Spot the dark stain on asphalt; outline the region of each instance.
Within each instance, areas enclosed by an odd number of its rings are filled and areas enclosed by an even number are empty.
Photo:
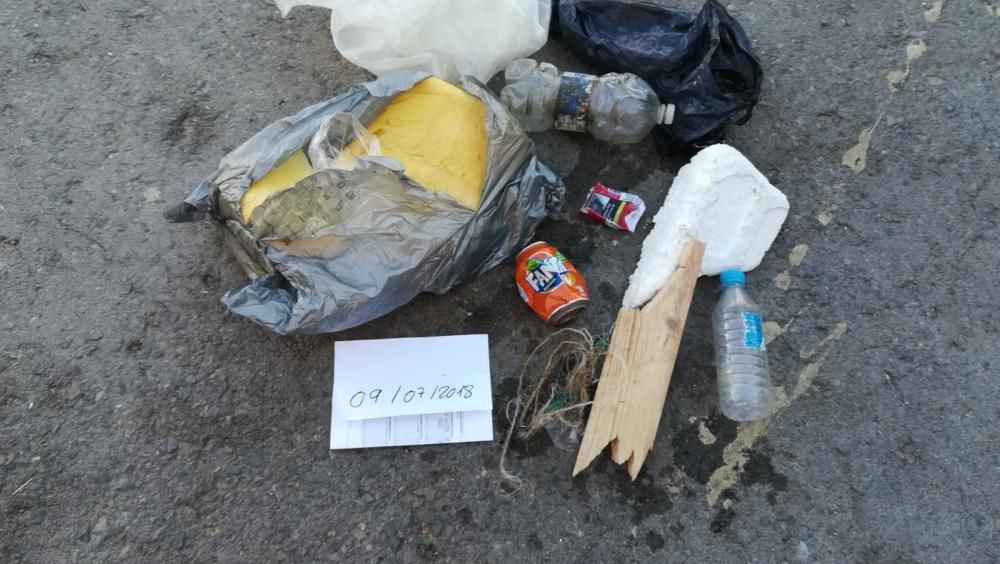
[[[143,346],[143,340],[139,338],[134,338],[129,340],[125,347],[125,350],[130,353],[137,353],[142,350]]]
[[[544,545],[537,533],[534,532],[527,536],[527,545],[533,549],[533,550],[540,551],[544,549]]]
[[[636,480],[631,479],[624,467],[611,463],[608,456],[600,455],[594,464],[595,473],[604,474],[610,479],[612,487],[616,490],[620,498],[624,499],[633,512],[633,524],[637,525],[642,523],[646,518],[656,515],[663,515],[672,509],[673,504],[666,489],[657,486],[654,479],[646,469],[652,467],[652,460],[648,459]]]
[[[433,543],[419,543],[416,547],[416,554],[421,560],[432,561],[437,560],[440,554],[437,545]]]
[[[655,552],[661,550],[665,545],[665,541],[663,537],[655,532],[649,531],[646,535],[645,539],[646,545],[650,548],[651,552]]]
[[[723,449],[736,438],[737,424],[720,414],[715,414],[705,421],[705,426],[717,438],[713,444],[705,445],[699,437],[699,423],[695,422],[685,427],[675,434],[672,440],[672,444],[674,452],[674,464],[681,468],[689,477],[702,484],[707,484],[709,478],[716,469],[723,465]]]
[[[727,499],[731,502],[735,498],[728,492],[724,492],[720,502],[720,506],[710,524],[710,530],[714,533],[721,533],[726,531],[731,525],[736,518],[736,514],[731,503],[726,503]]]
[[[204,103],[191,102],[182,107],[166,125],[162,139],[172,146],[177,146],[192,152],[203,146],[214,138],[213,124],[218,115],[205,109]]]
[[[767,493],[767,501],[773,505],[777,503],[777,493],[787,491],[789,482],[786,476],[777,472],[774,467],[770,457],[759,450],[754,450],[749,453],[749,459],[742,469],[741,482],[745,484],[758,484],[766,486],[771,490]]]
[[[588,470],[572,477],[572,487],[582,501],[587,501],[590,499],[591,495],[588,489],[588,481],[590,473]]]
[[[543,223],[536,234],[539,239],[544,240],[559,250],[569,262],[579,269],[590,264],[597,246],[592,233],[595,227],[582,224],[579,220],[555,221]]]
[[[460,319],[461,333],[484,333],[492,335],[509,333],[511,327],[523,326],[521,334],[527,336],[541,335],[546,325],[539,320],[535,324],[528,308],[518,296],[518,292],[512,270],[511,275],[502,279],[500,284],[496,284],[487,290],[474,293],[467,306],[468,310]]]
[[[568,260],[576,267],[581,267],[591,265],[593,255],[596,249],[596,245],[593,239],[585,239],[573,238],[566,236],[567,242],[563,243],[559,249]]]
[[[612,302],[617,301],[617,293],[613,285],[606,281],[602,281],[598,286],[598,293],[601,299],[605,301]]]
[[[475,520],[473,512],[467,507],[463,507],[456,512],[457,521],[465,526],[473,527],[477,529],[479,528]]]

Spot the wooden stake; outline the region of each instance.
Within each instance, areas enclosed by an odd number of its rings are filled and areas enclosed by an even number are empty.
[[[622,308],[619,312],[586,428],[573,472],[574,476],[586,468],[610,442],[612,459],[619,464],[625,464],[632,479],[636,478],[654,441],[687,315],[700,269],[705,247],[704,243],[692,240],[685,245],[676,269],[653,299],[641,308]]]

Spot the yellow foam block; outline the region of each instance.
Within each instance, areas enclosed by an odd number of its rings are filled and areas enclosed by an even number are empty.
[[[486,165],[487,138],[485,127],[485,108],[480,100],[456,86],[431,76],[395,97],[389,104],[366,128],[378,138],[382,154],[393,157],[401,162],[408,176],[429,190],[446,193],[463,205],[474,210],[479,208]],[[299,150],[250,186],[241,199],[241,211],[244,222],[248,223],[253,210],[274,193],[286,189],[314,172],[304,151]],[[340,155],[346,163],[366,153],[360,142],[355,141],[348,145]]]
[[[290,155],[287,159],[258,180],[253,182],[241,198],[241,213],[244,223],[248,223],[253,209],[263,203],[271,194],[291,187],[297,182],[311,175],[313,171],[307,156],[303,150],[298,150]]]
[[[379,139],[382,154],[396,158],[402,163],[408,176],[429,190],[446,193],[463,205],[474,210],[479,208],[486,165],[487,138],[485,127],[485,108],[480,100],[460,88],[440,79],[429,77],[397,96],[366,128]],[[364,154],[359,142],[352,142],[343,151],[351,157]]]

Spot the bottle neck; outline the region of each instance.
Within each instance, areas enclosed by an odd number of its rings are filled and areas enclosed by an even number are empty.
[[[663,125],[669,125],[673,123],[676,108],[674,104],[661,104],[657,114],[657,123]]]
[[[745,288],[745,282],[727,282],[722,284],[722,289],[725,290],[733,288]]]

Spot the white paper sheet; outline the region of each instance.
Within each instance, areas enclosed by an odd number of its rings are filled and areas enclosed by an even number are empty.
[[[488,342],[487,335],[458,336],[337,342],[335,348],[330,444],[330,449],[359,448],[479,441],[491,441],[493,437]]]
[[[493,425],[490,411],[472,411],[466,412],[402,416],[351,421],[338,419],[334,413],[331,428],[331,449],[343,449],[486,441],[493,441]]]

